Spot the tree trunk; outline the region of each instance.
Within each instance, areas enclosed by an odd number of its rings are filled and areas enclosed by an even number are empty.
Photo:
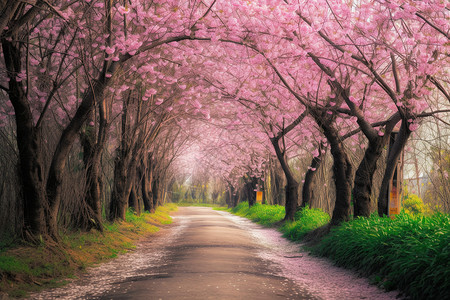
[[[377,166],[377,162],[382,153],[384,145],[383,141],[380,139],[378,139],[373,141],[369,141],[369,145],[365,152],[364,156],[355,174],[354,186],[353,190],[354,208],[354,217],[370,217],[370,197],[372,192],[372,188],[373,178]]]
[[[128,202],[128,206],[134,210],[137,216],[141,215],[140,214],[140,210],[139,199],[136,192],[136,187],[133,185],[130,192]]]
[[[144,211],[151,212],[155,211],[154,210],[153,205],[153,200],[151,194],[151,190],[150,192],[152,178],[151,173],[151,168],[146,169],[144,162],[141,162],[140,172],[141,182],[142,200],[143,198]]]
[[[90,211],[89,215],[83,214],[79,217],[82,219],[78,221],[79,228],[85,230],[89,230],[92,228],[102,231],[102,210],[101,206],[102,188],[102,182],[100,169],[101,159],[102,147],[94,142],[95,137],[93,132],[86,132],[81,134],[80,140],[83,147],[83,159],[86,170],[86,194],[85,199]]]
[[[286,198],[285,209],[286,213],[284,219],[284,221],[288,221],[286,220],[293,221],[295,218],[295,214],[297,210],[298,206],[298,189],[299,185],[297,181],[287,180],[286,191]]]
[[[401,127],[397,136],[392,146],[389,150],[388,154],[386,167],[381,186],[380,191],[378,198],[378,213],[380,217],[389,214],[388,199],[389,195],[388,194],[390,180],[391,180],[394,174],[395,168],[396,170],[398,160],[406,144],[411,133],[408,127],[406,120],[402,119]]]
[[[302,190],[302,201],[301,208],[307,207],[305,205],[311,206],[312,201],[314,198],[314,189],[315,187],[314,183],[314,179],[318,169],[322,162],[323,155],[322,151],[325,150],[321,142],[318,149],[319,153],[318,157],[313,157],[310,166],[305,175],[304,182]]]
[[[113,190],[111,196],[110,209],[108,218],[110,221],[114,221],[118,219],[125,220],[126,211],[127,207],[127,198],[126,187],[127,169],[124,160],[119,154],[117,158],[116,156],[114,171]]]
[[[383,149],[393,129],[400,119],[400,113],[396,113],[391,116],[388,123],[386,124],[384,136],[380,136],[376,133],[374,131],[372,126],[368,127],[368,125],[362,118],[360,122],[362,130],[369,142],[368,147],[365,152],[364,156],[355,174],[353,193],[354,203],[354,217],[369,217],[371,212],[370,198],[372,193],[373,177],[377,167],[377,163],[383,152]]]
[[[86,197],[86,201],[89,207],[92,211],[92,215],[88,215],[83,221],[86,225],[85,229],[95,228],[98,230],[102,231],[102,209],[101,202],[103,190],[101,171],[101,159],[104,147],[106,143],[108,123],[105,100],[103,97],[98,100],[99,121],[98,134],[95,136],[95,128],[90,126],[88,128],[81,136],[81,142],[83,146],[84,154],[83,158],[87,172],[86,181],[87,190]]]
[[[8,93],[10,101],[14,108],[17,134],[17,142],[19,153],[19,166],[22,190],[23,192],[23,213],[24,217],[23,230],[23,234],[25,238],[31,241],[35,241],[48,235],[48,228],[46,220],[46,215],[48,212],[48,205],[45,188],[45,175],[43,174],[42,139],[40,128],[35,128],[33,124],[33,117],[22,81],[17,81],[16,76],[21,70],[21,56],[20,49],[14,46],[12,42],[2,39],[2,47],[5,64],[9,79],[9,88]]]
[[[157,177],[153,179],[152,184],[152,199],[153,207],[155,210],[158,206],[159,188],[159,177]]]
[[[283,176],[282,169],[280,173],[280,169],[279,166],[274,165],[273,174],[272,172],[273,183],[273,187],[272,191],[273,197],[273,204],[280,205],[284,205],[285,201],[284,179]]]
[[[247,177],[243,180],[245,180],[244,188],[245,194],[250,208],[251,207],[256,203],[256,193],[254,190],[256,186],[257,182],[257,178],[253,177]]]
[[[229,209],[233,207],[233,196],[234,190],[233,186],[229,183],[228,182],[228,186],[226,194],[226,203]]]
[[[83,99],[75,114],[68,125],[63,131],[53,156],[49,172],[46,188],[50,206],[50,212],[48,216],[48,222],[52,237],[53,236],[58,237],[57,226],[57,220],[61,199],[61,186],[68,156],[71,149],[81,128],[87,119],[93,108],[96,99],[103,99],[104,92],[108,84],[112,77],[107,78],[105,73],[114,74],[119,65],[117,62],[113,62],[108,68],[104,67],[104,69],[95,83],[93,88],[88,88],[83,97]]]
[[[351,194],[352,176],[352,167],[344,146],[339,136],[338,131],[334,128],[330,122],[326,122],[320,117],[315,120],[320,126],[330,145],[333,158],[333,169],[335,186],[336,188],[335,205],[330,223],[332,226],[337,225],[350,219]]]
[[[286,186],[285,213],[284,221],[290,220],[294,220],[295,216],[298,206],[298,190],[299,184],[295,179],[286,161],[285,155],[282,152],[279,146],[279,138],[272,138],[271,141],[286,178],[287,182]]]

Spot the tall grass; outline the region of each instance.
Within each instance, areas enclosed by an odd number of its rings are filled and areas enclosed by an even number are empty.
[[[450,216],[445,214],[436,214],[432,216],[412,216],[403,212],[395,220],[373,216],[369,218],[358,218],[333,229],[312,251],[319,255],[329,257],[339,265],[348,268],[355,269],[366,275],[371,275],[376,282],[388,289],[399,289],[412,299],[450,299]]]

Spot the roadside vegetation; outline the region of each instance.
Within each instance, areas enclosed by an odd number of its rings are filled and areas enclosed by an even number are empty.
[[[354,270],[372,279],[372,282],[388,290],[399,290],[410,299],[448,299],[448,292],[450,288],[450,215],[439,212],[432,212],[430,208],[424,209],[423,202],[411,196],[405,199],[405,209],[394,219],[372,215],[368,218],[359,217],[332,229],[330,233],[312,247],[308,247],[314,255],[327,257],[340,266]],[[294,221],[282,223],[278,228],[286,238],[295,241],[300,241],[309,232],[328,223],[330,217],[319,209],[306,208],[297,212]],[[250,209],[247,202],[243,202],[228,211],[237,215],[246,217],[265,226],[277,226],[284,216],[284,207],[276,205],[254,205]]]
[[[296,212],[294,221],[283,222],[279,229],[283,234],[284,237],[294,241],[299,241],[309,232],[319,227],[326,225],[330,220],[329,215],[319,209],[306,207],[305,208]],[[248,202],[241,202],[236,207],[227,210],[232,213],[239,216],[245,217],[264,226],[271,227],[280,225],[285,215],[285,210],[284,206],[276,205],[256,204],[249,208]]]
[[[340,266],[356,270],[364,275],[372,277],[374,282],[389,290],[397,289],[403,292],[411,299],[448,299],[450,287],[450,218],[448,214],[437,213],[431,216],[413,215],[403,212],[393,220],[389,218],[381,218],[375,215],[368,218],[359,218],[343,224],[335,228],[313,249],[313,253],[328,257]]]
[[[25,297],[28,293],[38,291],[42,289],[64,285],[69,279],[74,278],[88,267],[115,257],[130,250],[135,249],[137,241],[144,236],[157,232],[162,225],[170,224],[172,220],[169,215],[170,211],[176,210],[176,205],[170,204],[156,208],[155,213],[143,213],[138,217],[131,209],[126,212],[126,222],[105,223],[103,233],[95,230],[88,232],[69,232],[61,234],[61,243],[57,245],[43,242],[39,246],[23,244],[11,245],[7,246],[0,244],[0,292],[6,293],[11,297]]]

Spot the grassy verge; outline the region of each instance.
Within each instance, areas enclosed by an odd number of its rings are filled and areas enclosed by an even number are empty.
[[[298,241],[308,232],[324,225],[328,223],[330,219],[328,215],[319,209],[312,209],[306,206],[306,208],[296,213],[294,222],[284,222],[279,228],[285,237],[291,240]],[[241,202],[234,208],[229,211],[237,215],[248,218],[255,222],[268,227],[278,226],[285,216],[285,209],[283,206],[275,205],[256,204],[250,208],[247,202]]]
[[[373,283],[377,284],[388,290],[398,289],[411,299],[449,299],[450,283],[450,215],[439,213],[430,216],[416,215],[402,213],[394,219],[382,218],[374,215],[369,218],[358,218],[336,227],[317,244],[311,248],[312,253],[321,256],[328,257],[339,266],[355,270],[373,279]],[[295,241],[300,241],[309,232],[329,222],[329,216],[320,210],[307,208],[297,212],[294,222],[285,222],[278,228],[286,238]],[[247,202],[243,202],[229,211],[237,215],[245,217],[266,226],[277,226],[284,216],[284,208],[280,206],[258,205],[249,208]]]
[[[68,278],[73,278],[85,268],[115,257],[119,254],[124,253],[135,248],[136,242],[143,236],[157,232],[160,226],[172,223],[169,212],[177,209],[175,205],[170,204],[156,209],[154,214],[145,213],[138,217],[131,212],[127,213],[125,222],[119,222],[105,225],[103,233],[95,231],[87,232],[75,232],[63,235],[61,245],[50,245],[43,243],[37,247],[24,245],[9,248],[0,252],[0,292],[6,292],[11,297],[24,297],[30,292],[38,291],[44,288],[57,287],[65,284]]]
[[[450,283],[450,216],[445,214],[437,214],[430,216],[413,216],[403,213],[394,220],[373,216],[369,218],[359,218],[343,224],[339,227],[333,229],[312,251],[319,255],[329,257],[340,266],[357,270],[363,274],[372,277],[374,281],[387,289],[399,289],[412,299],[449,299]]]

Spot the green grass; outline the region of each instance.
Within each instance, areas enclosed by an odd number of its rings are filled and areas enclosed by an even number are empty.
[[[160,226],[172,223],[169,212],[178,209],[175,205],[170,204],[157,208],[154,213],[144,213],[138,216],[132,211],[127,211],[125,222],[105,223],[103,233],[97,231],[83,232],[79,231],[67,233],[61,236],[61,243],[57,245],[47,245],[43,243],[39,246],[22,245],[4,248],[0,251],[0,292],[7,292],[10,297],[25,297],[29,293],[45,288],[60,286],[66,283],[65,278],[72,278],[87,267],[115,257],[130,250],[135,249],[136,243],[142,236],[151,234],[159,230]]]
[[[256,204],[249,208],[248,202],[241,202],[235,207],[231,209],[231,212],[239,216],[245,217],[259,224],[270,227],[279,222],[283,219],[285,214],[285,210],[283,206],[275,205]]]
[[[30,273],[30,269],[29,269],[27,264],[13,256],[6,255],[4,256],[0,256],[0,270],[2,270],[2,272],[13,274],[14,273]]]
[[[328,223],[330,216],[319,209],[311,209],[307,207],[296,213],[294,222],[286,222],[278,229],[283,233],[286,238],[296,241],[298,241],[308,232]],[[236,215],[248,218],[253,221],[262,225],[270,227],[273,226],[278,226],[280,222],[284,219],[285,214],[285,210],[284,206],[274,205],[256,204],[249,208],[248,202],[242,202],[230,210],[229,211]]]
[[[284,237],[294,241],[301,241],[306,234],[315,229],[322,226],[326,225],[330,220],[330,216],[326,213],[319,209],[306,207],[301,210],[296,212],[295,221],[286,222],[280,227],[280,231],[282,232]]]
[[[393,220],[376,216],[368,218],[358,218],[333,229],[318,245],[313,248],[313,252],[319,255],[329,257],[340,266],[357,270],[367,276],[372,276],[375,282],[383,286],[387,289],[398,289],[404,292],[410,299],[448,299],[450,288],[450,216],[446,214],[436,214],[432,216],[414,216],[404,213],[399,215]]]

